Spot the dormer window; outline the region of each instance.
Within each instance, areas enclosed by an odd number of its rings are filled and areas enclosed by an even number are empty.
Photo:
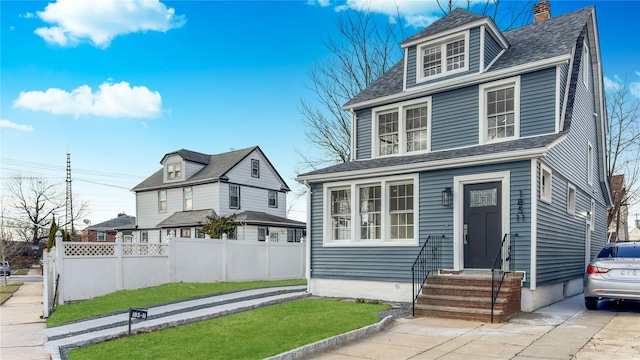
[[[468,42],[468,31],[463,34],[459,34],[440,39],[417,46],[417,60],[418,64],[417,69],[417,81],[425,81],[444,76],[468,70]]]
[[[179,179],[181,176],[181,165],[182,164],[178,163],[167,164],[167,179],[170,180]]]

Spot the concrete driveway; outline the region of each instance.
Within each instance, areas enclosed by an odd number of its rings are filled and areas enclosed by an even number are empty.
[[[444,360],[545,359],[575,359],[579,360],[598,359],[640,359],[640,303],[617,306],[613,303],[601,302],[599,311],[589,311],[584,308],[582,294],[531,313],[523,313],[505,323],[495,324],[455,320],[428,318],[400,319],[379,333],[357,342],[344,345],[314,356],[309,359],[361,360],[366,359],[440,359]]]

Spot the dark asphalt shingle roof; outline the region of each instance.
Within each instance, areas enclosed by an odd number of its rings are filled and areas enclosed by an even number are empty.
[[[215,210],[211,209],[206,209],[204,210],[197,210],[176,212],[158,224],[157,227],[164,228],[170,227],[193,226],[197,226],[202,224],[207,221],[207,216],[216,216]]]
[[[562,132],[556,134],[518,139],[516,140],[462,148],[444,151],[433,152],[416,155],[378,158],[366,160],[347,162],[299,175],[301,177],[362,170],[366,170],[401,165],[424,163],[426,167],[429,162],[452,159],[458,159],[468,157],[530,149],[547,147],[566,133]]]
[[[569,55],[587,21],[593,10],[593,5],[586,8],[511,30],[503,33],[510,46],[486,73],[541,60],[548,59],[561,55]],[[344,107],[379,98],[403,93],[404,59],[402,59],[360,93],[346,103]],[[407,39],[412,40],[420,36],[430,35],[451,27],[452,23],[460,23],[457,26],[483,17],[477,15],[472,18],[465,10],[458,11],[456,10],[434,23],[417,34]],[[450,23],[447,18],[455,18]],[[431,30],[435,26],[437,31]],[[442,24],[438,23],[447,20]]]
[[[242,149],[214,155],[206,155],[185,150],[181,150],[165,155],[178,154],[184,158],[204,165],[206,166],[182,183],[194,183],[206,181],[213,181],[222,179],[227,172],[253,151],[260,148],[255,146],[248,148]],[[152,188],[161,188],[165,186],[163,179],[163,169],[161,168],[155,173],[133,188],[132,190],[135,191]],[[205,155],[208,159],[204,159]]]
[[[269,214],[263,212],[253,211],[244,211],[244,212],[237,214],[235,221],[238,222],[245,223],[253,225],[269,225],[273,226],[296,227],[300,228],[306,226],[306,223],[277,216]]]
[[[415,39],[429,36],[466,24],[483,18],[485,17],[480,15],[458,8],[448,14],[417,33],[404,40],[401,44],[409,42]]]
[[[179,155],[185,160],[206,165],[208,165],[210,161],[210,155],[205,154],[184,149],[180,150],[166,154],[163,158],[160,163],[164,163],[163,162],[165,158],[171,155]]]
[[[86,228],[87,230],[91,230],[102,231],[111,230],[123,228],[129,228],[134,227],[136,223],[136,219],[134,216],[130,216],[125,214],[119,214],[117,218],[115,218],[93,225]]]

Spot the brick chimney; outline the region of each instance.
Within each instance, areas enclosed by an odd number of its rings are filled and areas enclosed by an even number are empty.
[[[551,9],[550,3],[546,0],[540,0],[540,2],[535,4],[534,7],[534,22],[539,22],[550,19],[550,7]]]

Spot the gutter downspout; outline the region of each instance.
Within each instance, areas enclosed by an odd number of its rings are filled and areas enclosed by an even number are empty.
[[[311,219],[311,194],[312,196],[310,185],[308,184],[308,180],[304,180],[304,184],[306,188],[307,192],[307,208],[306,237],[306,256],[305,260],[306,264],[307,293],[312,293],[311,282],[311,271],[312,273],[311,264],[311,231],[310,227]]]
[[[350,157],[349,155],[350,161],[354,161],[355,159],[355,154],[357,150],[356,145],[356,138],[355,134],[356,128],[356,123],[357,117],[355,112],[352,107],[350,110],[351,114],[351,144]]]

